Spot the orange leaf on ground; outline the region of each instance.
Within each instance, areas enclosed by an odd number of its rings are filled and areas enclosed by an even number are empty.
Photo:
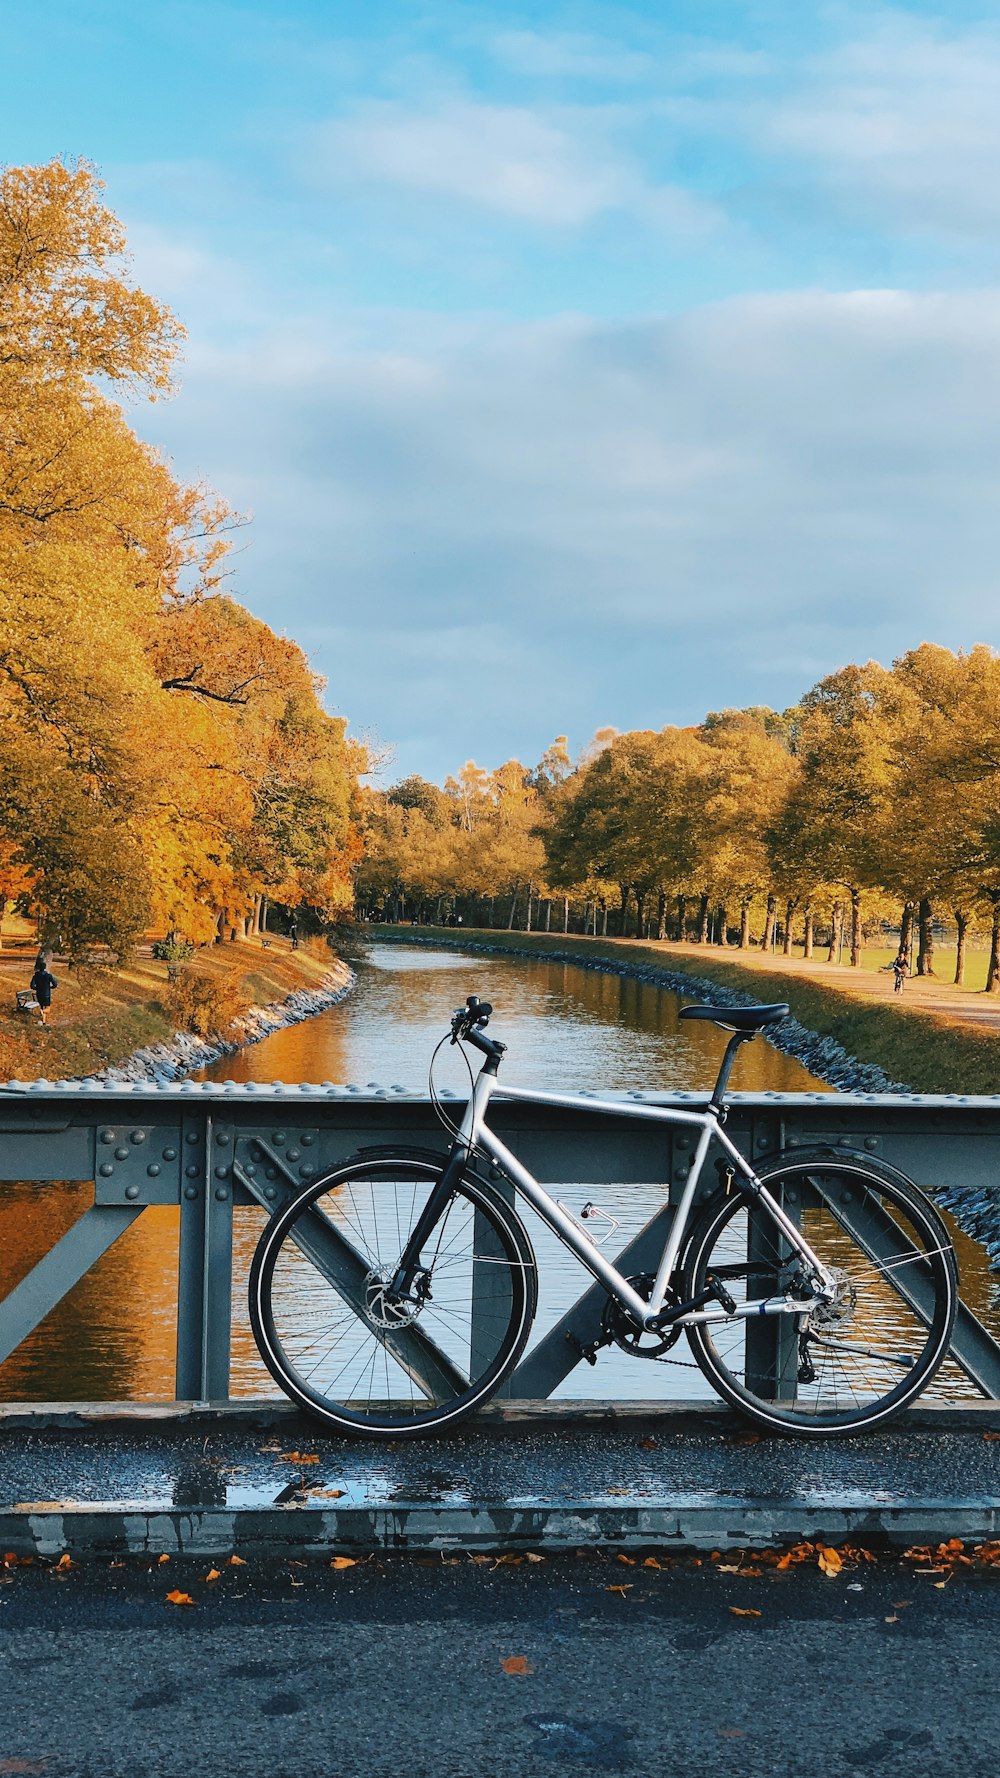
[[[635,1565],[635,1559],[628,1556],[622,1553],[618,1553],[616,1559],[620,1564],[629,1565]]]
[[[158,1564],[160,1565],[170,1562],[170,1554],[164,1553],[158,1557]]]
[[[55,1571],[67,1571],[76,1567],[77,1565],[71,1558],[68,1553],[64,1553],[55,1565]]]
[[[663,1565],[655,1558],[651,1556],[645,1558],[642,1565],[646,1568],[650,1568],[660,1571]]]
[[[534,1552],[526,1552],[526,1559],[529,1564],[537,1564],[541,1563],[546,1559],[541,1555]]]
[[[296,1451],[280,1452],[280,1460],[295,1463],[299,1465],[307,1465],[318,1464],[320,1460],[318,1454],[303,1453]]]
[[[337,1570],[343,1570],[357,1565],[356,1559],[343,1556],[335,1556],[330,1563],[331,1568]]]
[[[533,1673],[536,1670],[525,1655],[514,1655],[500,1658],[500,1664],[503,1672],[508,1675],[525,1676]]]
[[[617,1594],[625,1598],[628,1591],[632,1590],[632,1583],[617,1585],[610,1585],[605,1588],[609,1593]]]
[[[245,1560],[234,1553],[227,1560],[228,1565],[239,1566],[246,1565]]]
[[[818,1564],[822,1572],[829,1577],[836,1577],[841,1571],[843,1564],[840,1554],[833,1548],[821,1546],[818,1553]]]
[[[213,1567],[206,1574],[203,1578],[205,1582],[212,1582],[217,1581],[220,1577],[220,1571]]]
[[[734,1606],[729,1606],[730,1615],[741,1618],[752,1618],[757,1619],[761,1618],[762,1614],[760,1610],[752,1608],[741,1608]]]
[[[195,1605],[195,1601],[190,1594],[176,1589],[169,1592],[166,1596],[166,1601],[175,1606],[183,1606],[190,1607]]]

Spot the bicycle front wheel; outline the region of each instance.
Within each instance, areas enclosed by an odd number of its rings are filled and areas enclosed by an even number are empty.
[[[256,1250],[250,1276],[250,1318],[261,1356],[280,1387],[310,1412],[343,1431],[397,1438],[451,1425],[488,1397],[515,1363],[527,1340],[536,1304],[536,1269],[529,1238],[513,1206],[493,1184],[468,1171],[444,1210],[425,1247],[413,1291],[404,1303],[392,1299],[387,1290],[410,1234],[444,1165],[444,1157],[379,1153],[344,1164],[297,1195],[267,1224]]]
[[[946,1355],[958,1304],[957,1268],[948,1231],[924,1193],[894,1169],[867,1158],[803,1151],[778,1157],[758,1175],[838,1282],[836,1301],[805,1314],[759,1312],[745,1319],[712,1307],[712,1319],[687,1329],[697,1364],[724,1398],[767,1429],[806,1436],[846,1435],[884,1420],[918,1397]],[[693,1297],[717,1281],[737,1305],[812,1296],[802,1261],[765,1207],[737,1193],[714,1195],[691,1234],[685,1269],[685,1296]]]

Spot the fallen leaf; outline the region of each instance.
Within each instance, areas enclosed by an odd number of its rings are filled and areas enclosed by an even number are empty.
[[[522,1555],[514,1553],[509,1553],[497,1557],[494,1565],[519,1565],[523,1560]]]
[[[951,1576],[948,1576],[945,1580],[934,1582],[933,1586],[935,1590],[942,1590],[948,1586]]]
[[[169,1554],[163,1553],[158,1558],[158,1565],[169,1563],[170,1559]]]
[[[54,1566],[55,1571],[68,1571],[78,1566],[71,1558],[68,1553],[64,1553]]]
[[[618,1553],[616,1559],[620,1564],[636,1566],[635,1559],[628,1556],[622,1553]]]
[[[843,1564],[842,1559],[838,1552],[833,1548],[821,1546],[818,1552],[818,1564],[821,1571],[829,1577],[836,1577],[841,1571]]]
[[[526,1676],[531,1674],[536,1670],[525,1655],[513,1655],[500,1658],[501,1669],[506,1675]]]
[[[899,1622],[901,1620],[895,1615],[891,1615],[884,1618],[884,1623],[890,1624]]]
[[[905,1600],[900,1602],[893,1602],[893,1610],[899,1612],[909,1607],[913,1603],[909,1600]]]
[[[541,1555],[533,1552],[526,1552],[526,1561],[531,1564],[538,1564],[544,1562],[545,1558]]]
[[[166,1596],[166,1601],[175,1606],[182,1607],[190,1607],[195,1605],[195,1601],[190,1594],[176,1589],[169,1592]]]
[[[471,1554],[470,1561],[475,1564],[480,1565],[489,1563],[493,1560],[490,1556],[483,1554]]]
[[[644,1450],[652,1450],[657,1448],[656,1442],[653,1438],[647,1437],[640,1441],[640,1448]]]
[[[757,1619],[761,1618],[762,1614],[760,1610],[752,1608],[740,1608],[733,1605],[728,1608],[731,1615],[741,1618],[753,1618]]]
[[[247,1565],[244,1559],[233,1553],[227,1560],[228,1565],[237,1566]]]
[[[642,1565],[646,1568],[650,1568],[660,1571],[663,1565],[655,1558],[650,1556],[645,1558]]]
[[[330,1563],[331,1568],[337,1570],[343,1570],[357,1565],[356,1559],[343,1556],[335,1556]]]
[[[993,1441],[1000,1440],[1000,1432],[994,1431],[988,1431],[983,1434],[984,1441]]]
[[[220,1571],[213,1567],[203,1577],[204,1582],[216,1582],[220,1577]]]
[[[296,1451],[280,1452],[280,1460],[297,1464],[301,1466],[318,1464],[320,1459],[318,1454],[303,1453]]]
[[[627,1584],[609,1585],[604,1589],[610,1593],[617,1594],[623,1597],[632,1589],[632,1582]]]
[[[311,1497],[337,1499],[343,1497],[346,1491],[338,1488],[329,1488],[313,1487],[306,1490]]]
[[[725,1574],[739,1574],[741,1570],[738,1565],[732,1565],[720,1564],[717,1572]]]

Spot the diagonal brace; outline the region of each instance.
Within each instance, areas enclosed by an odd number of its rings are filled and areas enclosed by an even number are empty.
[[[884,1263],[909,1250],[918,1255],[919,1249],[907,1240],[896,1221],[869,1195],[862,1203],[855,1199],[846,1204],[822,1186],[820,1176],[809,1176],[809,1184],[826,1207],[861,1249],[876,1263]],[[1000,1394],[1000,1346],[969,1308],[960,1301],[949,1353],[984,1395],[996,1399]],[[933,1296],[925,1262],[895,1267],[885,1276],[925,1325],[930,1325]]]
[[[513,1399],[529,1400],[546,1399],[581,1361],[580,1348],[592,1343],[601,1336],[603,1311],[609,1296],[603,1284],[595,1282],[571,1307],[516,1368],[509,1382],[508,1391]],[[674,1206],[665,1203],[614,1260],[614,1265],[626,1278],[637,1273],[655,1271],[663,1252],[675,1212]]]
[[[325,1213],[313,1205],[307,1219],[301,1219],[293,1237],[295,1243],[370,1332],[378,1339],[430,1400],[449,1398],[466,1391],[469,1382],[434,1341],[416,1324],[397,1329],[383,1329],[370,1324],[365,1308],[365,1283],[370,1267]],[[258,1183],[237,1164],[234,1170],[241,1185],[272,1215],[275,1208]],[[281,1158],[255,1136],[255,1145],[267,1155],[269,1163],[278,1168],[297,1193],[303,1186],[282,1163]]]
[[[91,1206],[6,1297],[0,1304],[0,1363],[4,1362],[141,1214],[144,1206]]]

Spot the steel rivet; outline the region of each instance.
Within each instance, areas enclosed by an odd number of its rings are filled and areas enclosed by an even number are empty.
[[[101,1176],[106,1177],[112,1176],[114,1172],[114,1168],[113,1164],[106,1162],[101,1165],[99,1169]]]
[[[300,1139],[303,1146],[311,1146],[315,1140],[314,1134],[310,1132],[305,1132]]]
[[[277,1197],[277,1189],[273,1186],[268,1186],[264,1188],[264,1195],[267,1200],[272,1201]]]
[[[189,1130],[186,1135],[185,1141],[189,1144],[196,1144],[199,1140],[199,1133],[195,1130]]]
[[[125,1197],[130,1200],[136,1200],[139,1196],[139,1187],[134,1184],[130,1184],[125,1191]]]
[[[184,1192],[185,1199],[191,1201],[197,1199],[198,1195],[198,1189],[194,1186],[186,1186]]]
[[[146,1142],[146,1131],[142,1129],[134,1129],[130,1135],[130,1141],[134,1144],[138,1145]]]
[[[216,1141],[217,1145],[224,1146],[228,1144],[230,1139],[228,1131],[221,1131],[216,1134]]]
[[[313,1177],[316,1171],[316,1167],[310,1163],[306,1163],[301,1165],[299,1169],[300,1175],[304,1178],[309,1178]]]
[[[251,1162],[246,1162],[244,1168],[244,1170],[249,1177],[254,1177],[256,1173],[256,1165]]]
[[[199,1173],[199,1169],[197,1165],[190,1165],[185,1168],[185,1175],[190,1178],[197,1178]]]
[[[147,1168],[147,1176],[154,1178],[160,1175],[161,1169],[158,1163],[151,1163]]]
[[[265,1171],[265,1176],[270,1180],[275,1180],[278,1176],[278,1170],[272,1167],[268,1167]]]
[[[864,1143],[866,1150],[873,1151],[877,1148],[877,1138],[871,1137],[866,1137]]]
[[[113,1129],[103,1129],[100,1134],[100,1139],[103,1144],[108,1145],[115,1141],[115,1133]]]
[[[215,1190],[215,1197],[217,1201],[223,1202],[227,1200],[228,1194],[225,1188],[220,1187]]]
[[[289,1161],[294,1162],[298,1161],[300,1157],[300,1150],[293,1147],[287,1151],[287,1157]]]
[[[164,1160],[170,1162],[176,1159],[176,1150],[172,1147],[163,1148],[162,1155]]]
[[[285,1130],[279,1130],[273,1134],[273,1140],[276,1145],[283,1145],[287,1139]]]
[[[129,1159],[130,1150],[124,1146],[118,1146],[115,1150],[115,1156],[119,1161],[123,1161]]]
[[[224,1179],[228,1177],[229,1169],[227,1165],[221,1165],[214,1168],[215,1176],[220,1179]]]

